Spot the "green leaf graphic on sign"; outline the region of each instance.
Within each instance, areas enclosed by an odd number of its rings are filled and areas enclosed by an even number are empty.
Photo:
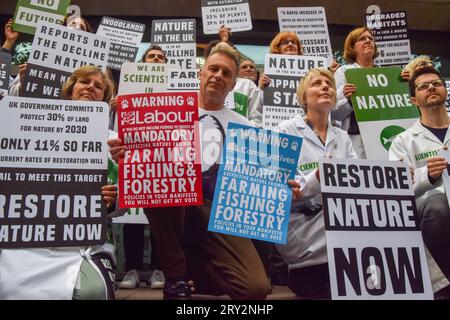
[[[380,141],[384,148],[388,151],[392,143],[392,142],[398,134],[402,133],[405,129],[399,126],[398,126],[392,125],[394,126],[389,126],[383,129],[380,134]]]

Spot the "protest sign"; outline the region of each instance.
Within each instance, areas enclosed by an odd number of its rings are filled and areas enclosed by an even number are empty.
[[[232,32],[236,32],[252,30],[252,23],[248,0],[201,0],[203,30],[204,34],[217,34],[221,26],[224,25],[232,30]]]
[[[264,92],[263,109],[263,127],[267,129],[273,129],[281,122],[292,118],[298,114],[304,115],[303,109],[299,107],[296,91],[299,81],[311,68],[326,67],[326,59],[322,57],[284,55],[272,54],[265,55],[265,62],[264,73],[272,79],[271,84],[265,88]]]
[[[375,63],[380,66],[405,65],[409,62],[411,55],[410,41],[408,36],[407,21],[407,15],[405,11],[399,11],[395,12],[378,13],[370,14],[366,14],[366,24],[374,36],[380,55],[375,59]]]
[[[103,17],[100,25],[97,30],[97,35],[103,36],[109,38],[111,46],[108,61],[108,68],[112,69],[119,70],[124,62],[134,62],[145,30],[145,24],[138,23],[107,17]]]
[[[8,95],[8,91],[10,79],[10,75],[12,60],[12,56],[9,52],[1,51],[0,52],[0,96],[4,96]]]
[[[119,208],[152,207],[161,207],[195,205],[202,203],[201,167],[199,144],[194,141],[198,136],[198,128],[194,122],[198,121],[198,108],[197,93],[170,93],[146,94],[119,96],[118,106],[119,137],[127,148],[124,158],[119,161]]]
[[[165,92],[168,86],[167,73],[170,68],[174,68],[174,65],[170,65],[159,63],[135,63],[127,62],[122,65],[120,77],[118,94],[121,95],[147,93]]]
[[[223,161],[220,166],[214,196],[208,228],[211,231],[276,243],[285,244],[292,198],[292,191],[287,181],[294,178],[302,142],[302,138],[233,123],[229,123],[227,130],[225,145],[226,149],[222,156]]]
[[[176,69],[170,69],[168,76],[168,86],[167,91],[199,91],[200,82],[198,76],[198,70]]]
[[[168,64],[174,64],[179,66],[183,69],[196,69],[196,19],[185,19],[173,20],[153,20],[152,25],[151,43],[161,46],[168,60]]]
[[[53,24],[62,24],[67,13],[67,10],[70,4],[71,0],[18,0],[13,20],[14,20],[13,29],[18,32],[30,34],[34,35],[39,22],[43,21],[46,25]]]
[[[2,113],[0,120],[0,182],[9,186],[1,189],[0,196],[0,248],[61,247],[102,244],[106,238],[106,206],[101,196],[101,187],[106,184],[107,154],[107,142],[108,134],[107,123],[109,108],[105,102],[88,102],[7,97],[0,102]]]
[[[325,8],[321,7],[278,7],[278,18],[280,31],[293,31],[298,35],[303,49],[303,54],[309,56],[318,56],[327,58],[328,65],[331,65],[333,59],[331,45],[326,17]]]
[[[357,89],[353,94],[351,98],[357,121],[359,125],[361,135],[368,159],[379,160],[387,160],[390,146],[396,136],[410,127],[419,117],[419,113],[417,107],[410,102],[408,83],[400,77],[401,68],[397,67],[388,67],[384,68],[358,68],[346,70],[345,74],[347,82],[355,84]]]
[[[108,38],[100,36],[90,33],[53,24],[50,25],[40,22],[37,27],[26,71],[23,91],[22,95],[27,97],[48,98],[59,98],[60,94],[61,86],[75,69],[87,65],[95,65],[102,69],[106,68],[110,44]]]
[[[331,286],[332,298],[345,300],[390,299],[434,299],[421,232],[417,217],[417,211],[411,176],[408,165],[398,162],[323,158],[320,163],[320,176],[327,245],[327,251]]]

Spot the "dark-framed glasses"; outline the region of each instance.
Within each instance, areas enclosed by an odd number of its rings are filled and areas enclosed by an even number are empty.
[[[296,46],[298,46],[298,42],[295,40],[284,40],[280,42],[280,46],[288,46],[286,45],[292,44]]]
[[[439,79],[436,79],[431,81],[427,81],[417,84],[416,86],[417,90],[422,91],[422,90],[426,90],[428,89],[430,84],[435,88],[443,86],[444,84],[443,80]]]

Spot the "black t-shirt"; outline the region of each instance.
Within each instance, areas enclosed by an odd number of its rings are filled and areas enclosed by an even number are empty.
[[[446,128],[432,128],[427,126],[422,123],[422,125],[435,135],[442,143],[444,143],[446,134],[448,129],[448,127]]]

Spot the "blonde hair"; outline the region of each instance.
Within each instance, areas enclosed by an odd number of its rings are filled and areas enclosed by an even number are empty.
[[[297,100],[300,106],[307,112],[306,98],[305,94],[307,89],[311,82],[313,75],[321,75],[326,77],[330,80],[332,84],[332,88],[336,91],[336,84],[335,79],[332,72],[326,69],[322,68],[315,68],[308,71],[304,77],[300,82],[297,88]],[[336,93],[334,96],[334,104],[336,104]]]
[[[428,62],[432,64],[432,62],[430,58],[427,56],[423,55],[418,57],[417,57],[409,62],[405,67],[404,70],[409,71],[410,77],[412,77],[414,72],[417,71],[417,67],[423,62]]]
[[[211,51],[208,57],[205,62],[205,65],[209,57],[210,57],[215,54],[222,54],[232,59],[236,64],[236,73],[238,72],[239,68],[240,55],[239,52],[229,45],[228,43],[224,42],[219,42]]]
[[[269,53],[274,54],[280,54],[280,49],[279,47],[281,42],[287,38],[291,38],[295,39],[298,44],[298,55],[303,55],[303,48],[300,42],[300,40],[298,36],[295,32],[289,31],[282,31],[277,34],[273,39],[270,44],[270,46]]]
[[[79,68],[75,70],[69,78],[64,84],[61,91],[61,97],[67,100],[71,100],[72,98],[73,89],[76,83],[80,79],[84,79],[92,75],[96,74],[100,74],[102,78],[104,85],[105,85],[104,94],[102,101],[109,102],[113,94],[114,89],[114,85],[112,81],[108,75],[95,66],[87,65],[89,66],[84,66]]]
[[[354,47],[359,38],[363,33],[367,31],[368,32],[373,36],[371,30],[366,27],[359,27],[354,29],[350,32],[346,38],[344,45],[344,55],[343,53],[344,58],[348,63],[352,63],[356,62],[356,53],[354,49]],[[372,59],[375,59],[379,54],[378,49],[376,43],[375,44],[375,50]]]

